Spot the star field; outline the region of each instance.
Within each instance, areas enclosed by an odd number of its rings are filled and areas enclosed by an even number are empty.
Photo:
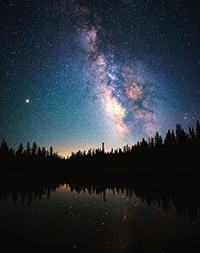
[[[199,116],[200,106],[200,32],[200,13],[198,1],[192,0],[182,1],[178,0],[172,1],[139,0],[93,1],[64,0],[46,1],[21,0],[3,1],[1,3],[0,55],[1,59],[0,68],[0,137],[5,138],[9,145],[16,148],[22,143],[32,142],[36,141],[40,146],[52,147],[64,156],[69,155],[71,151],[100,147],[103,141],[107,149],[118,147],[127,144],[133,145],[135,141],[154,135],[156,131],[162,134],[166,133],[167,129],[173,129],[178,121],[186,128],[190,125],[194,125]]]

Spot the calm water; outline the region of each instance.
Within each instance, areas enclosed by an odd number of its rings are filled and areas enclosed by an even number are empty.
[[[17,190],[12,188],[8,191],[1,189],[0,214],[0,244],[1,252],[5,252],[10,250],[25,249],[26,251],[37,250],[37,252],[47,252],[50,250],[61,250],[65,252],[125,252],[150,252],[154,253],[179,252],[200,252],[200,221],[198,215],[197,202],[193,201],[188,205],[184,199],[184,196],[174,198],[167,196],[156,196],[148,195],[148,192],[137,197],[133,191],[125,188],[113,188],[96,189],[92,187],[71,187],[67,184],[61,184],[56,186],[50,187],[43,186],[35,189],[24,190],[23,186],[18,186]]]

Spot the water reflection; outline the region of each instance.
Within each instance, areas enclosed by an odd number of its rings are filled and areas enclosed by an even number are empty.
[[[114,178],[112,176],[102,179],[87,177],[58,179],[53,178],[43,179],[38,178],[14,179],[2,180],[0,184],[0,222],[1,228],[0,245],[2,252],[11,252],[15,250],[41,252],[54,251],[104,253],[135,253],[188,252],[194,252],[193,248],[200,252],[200,223],[199,219],[200,199],[198,195],[199,186],[197,178],[191,180],[187,177],[169,178],[165,176],[161,178],[140,177]]]
[[[193,222],[199,218],[200,205],[199,190],[200,187],[198,182],[198,178],[190,180],[187,177],[171,180],[167,177],[163,180],[156,178],[149,180],[137,177],[137,179],[121,180],[113,183],[112,180],[104,180],[104,182],[94,181],[92,183],[87,180],[81,182],[78,180],[73,180],[69,179],[63,180],[34,181],[26,181],[22,183],[21,181],[1,182],[0,187],[0,201],[5,201],[9,196],[12,200],[13,206],[20,202],[22,205],[26,204],[30,205],[35,200],[40,200],[44,198],[49,199],[51,198],[51,194],[61,190],[62,193],[69,192],[74,192],[78,194],[95,195],[101,196],[103,202],[107,201],[107,195],[108,193],[113,195],[118,194],[125,196],[130,199],[137,198],[141,201],[146,203],[150,206],[155,204],[155,205],[163,210],[166,215],[173,206],[180,216],[189,217],[190,221]]]

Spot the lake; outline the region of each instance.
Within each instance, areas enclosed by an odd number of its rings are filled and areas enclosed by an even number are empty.
[[[4,185],[0,187],[0,242],[1,252],[10,252],[10,250],[17,250],[45,252],[52,250],[70,252],[111,252],[115,253],[144,252],[161,253],[172,252],[176,253],[181,252],[200,252],[200,230],[199,207],[200,199],[197,193],[191,195],[186,186],[183,191],[179,191],[175,194],[160,190],[159,192],[145,187],[106,186],[80,185],[66,182],[62,183],[44,183],[24,184],[20,183],[16,184]]]

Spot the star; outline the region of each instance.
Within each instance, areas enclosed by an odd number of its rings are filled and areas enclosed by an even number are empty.
[[[28,104],[30,103],[30,99],[25,99],[25,103]]]

